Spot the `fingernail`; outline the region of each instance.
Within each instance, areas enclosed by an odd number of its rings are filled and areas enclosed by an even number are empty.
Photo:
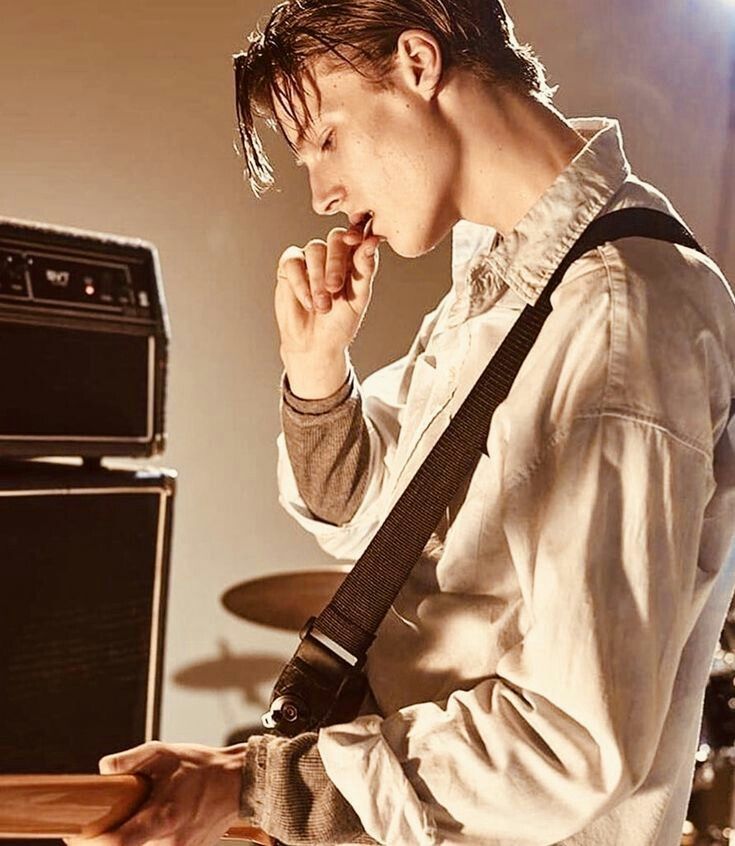
[[[321,294],[316,296],[316,302],[317,308],[324,310],[328,310],[331,305],[331,297],[325,294]]]
[[[313,310],[313,301],[310,295],[306,295],[305,300],[305,306],[307,310]]]

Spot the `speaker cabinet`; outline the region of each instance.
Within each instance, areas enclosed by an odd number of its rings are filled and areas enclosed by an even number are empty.
[[[0,461],[0,773],[96,773],[100,756],[158,737],[162,660],[175,481],[172,471],[126,470],[9,460]]]

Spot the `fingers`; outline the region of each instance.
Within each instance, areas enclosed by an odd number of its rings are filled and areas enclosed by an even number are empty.
[[[359,283],[363,282],[364,286],[368,286],[374,275],[378,265],[378,255],[377,251],[381,237],[371,234],[365,237],[366,226],[354,225],[345,233],[344,240],[354,251],[352,257],[353,270],[350,281]]]
[[[175,831],[178,815],[172,801],[167,800],[154,804],[146,805],[133,817],[114,830],[97,836],[93,841],[94,846],[140,846],[153,840],[161,840]],[[73,846],[83,846],[83,841],[77,841]]]
[[[317,312],[328,312],[331,308],[332,301],[331,296],[326,287],[326,264],[328,249],[327,245],[323,240],[314,239],[307,244],[304,250],[306,265],[310,286],[311,297]]]
[[[346,241],[347,232],[342,228],[338,227],[331,230],[327,238],[327,261],[325,271],[325,281],[327,290],[331,293],[336,293],[344,287],[352,247]]]
[[[361,314],[366,307],[371,297],[372,287],[372,282],[379,266],[378,237],[370,236],[358,247],[352,258],[353,266],[353,271],[350,278],[348,295],[355,311]]]
[[[277,276],[279,281],[288,287],[303,309],[307,311],[330,312],[332,305],[332,295],[340,291],[344,286],[351,254],[354,247],[345,243],[344,236],[348,231],[342,227],[336,227],[330,231],[327,240],[312,239],[303,249],[293,246],[284,251],[279,262]]]
[[[277,274],[278,280],[291,290],[294,296],[306,311],[313,311],[313,303],[304,253],[299,247],[291,246],[283,254],[279,262]]]
[[[370,280],[374,274],[379,262],[379,257],[378,248],[380,240],[378,236],[368,236],[355,251],[352,260],[354,269],[353,278],[357,278],[358,281],[365,279]]]
[[[163,760],[171,758],[171,752],[160,741],[152,741],[118,753],[105,756],[99,761],[99,772],[103,775],[125,774],[129,773],[150,771],[159,767]]]
[[[85,841],[91,846],[175,846],[185,844],[200,846],[216,842],[236,815],[243,744],[221,749],[194,744],[173,744],[154,741],[114,755],[107,756],[100,761],[101,772],[144,772],[150,777],[151,785],[150,793],[132,817],[117,827]],[[84,846],[77,837],[68,846]]]

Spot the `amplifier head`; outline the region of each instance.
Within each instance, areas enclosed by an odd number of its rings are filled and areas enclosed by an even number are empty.
[[[0,412],[0,456],[31,457],[53,455],[102,457],[106,455],[149,456],[162,452],[165,442],[165,399],[170,334],[156,249],[142,241],[0,218],[0,354],[5,364],[0,370],[0,391],[4,399]]]

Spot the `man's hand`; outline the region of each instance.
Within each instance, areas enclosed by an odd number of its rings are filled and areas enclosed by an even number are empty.
[[[326,241],[314,239],[303,248],[292,246],[286,249],[279,260],[275,296],[276,315],[281,337],[281,354],[293,392],[304,398],[317,398],[329,395],[339,388],[346,378],[345,352],[357,333],[371,297],[372,283],[378,267],[378,236],[364,234],[360,229],[338,227],[330,230]]]
[[[155,741],[100,759],[100,774],[144,774],[152,781],[152,790],[146,802],[132,818],[113,831],[92,839],[66,841],[76,846],[136,846],[153,841],[170,846],[212,846],[229,828],[237,823],[240,798],[241,769],[245,748],[244,744],[223,748],[214,748],[191,744],[165,744]]]

